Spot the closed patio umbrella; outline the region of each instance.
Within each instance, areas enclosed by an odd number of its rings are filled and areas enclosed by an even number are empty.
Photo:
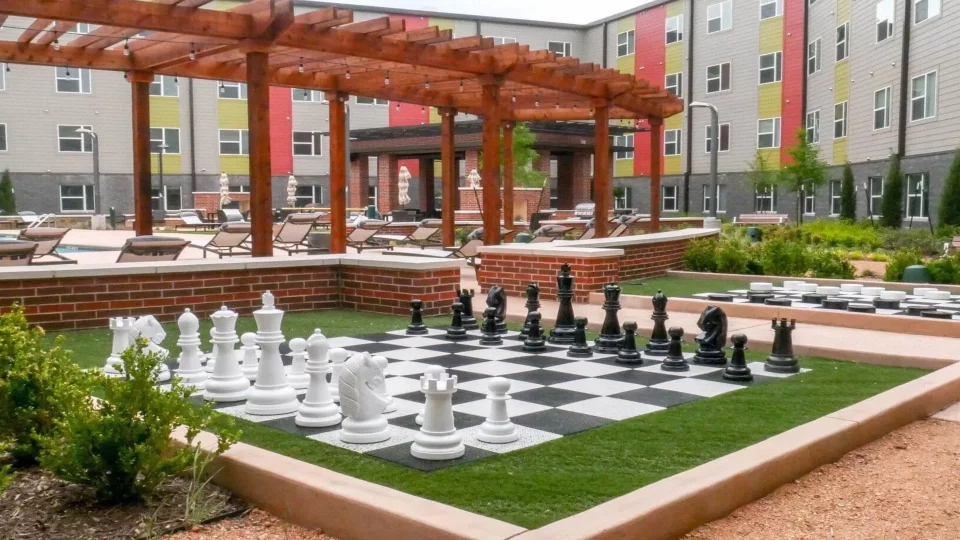
[[[286,190],[287,195],[286,202],[288,206],[294,207],[296,204],[296,192],[298,183],[294,176],[290,175],[288,179]]]
[[[401,166],[398,175],[398,201],[403,208],[412,201],[409,195],[409,182],[412,177],[406,166]]]

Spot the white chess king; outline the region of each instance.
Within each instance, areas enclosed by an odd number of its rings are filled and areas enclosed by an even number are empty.
[[[296,412],[300,405],[294,389],[287,381],[279,347],[284,340],[281,330],[282,319],[284,312],[275,307],[273,294],[268,291],[263,294],[263,307],[253,313],[258,328],[256,342],[260,346],[261,354],[255,385],[248,391],[245,412],[254,415],[267,415],[286,414]]]

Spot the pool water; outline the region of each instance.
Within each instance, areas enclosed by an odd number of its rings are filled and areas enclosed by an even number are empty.
[[[116,251],[116,249],[104,248],[84,246],[59,245],[56,250],[56,252],[61,254],[78,253],[92,252],[111,251]]]

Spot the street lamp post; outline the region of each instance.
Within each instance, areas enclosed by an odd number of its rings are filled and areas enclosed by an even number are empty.
[[[94,215],[99,214],[101,208],[100,179],[99,154],[99,148],[98,135],[90,129],[84,128],[77,128],[77,133],[88,135],[92,138],[93,171],[94,187]]]
[[[710,207],[710,218],[713,223],[711,225],[716,224],[719,201],[718,176],[719,127],[718,110],[715,105],[702,102],[695,101],[688,104],[690,108],[706,108],[710,110],[711,114],[711,156],[710,165],[711,187],[712,192],[711,197],[712,203]]]
[[[161,142],[158,147],[158,197],[160,201],[160,207],[157,212],[162,214],[165,218],[166,205],[164,189],[163,172],[163,156],[164,152],[168,147],[165,143]]]

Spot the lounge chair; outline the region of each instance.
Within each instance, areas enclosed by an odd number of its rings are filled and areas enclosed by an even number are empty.
[[[354,226],[354,228],[346,238],[347,246],[357,249],[357,253],[361,253],[363,249],[392,249],[391,245],[384,245],[377,242],[372,238],[387,225],[387,222],[381,221],[368,220]]]
[[[218,255],[218,258],[223,258],[224,255],[229,256],[244,254],[250,254],[250,249],[246,244],[251,234],[251,225],[247,222],[229,222],[221,225],[216,233],[205,246],[192,246],[202,250],[205,259],[208,252]]]
[[[37,242],[20,240],[8,238],[0,238],[0,267],[13,266],[26,266],[31,264],[33,256],[37,249]]]
[[[204,230],[213,229],[219,226],[215,223],[206,222],[194,211],[181,211],[178,217],[184,222],[181,224],[176,226],[174,230],[179,230],[182,228],[189,228],[193,230],[203,229]]]
[[[176,260],[186,247],[190,245],[189,241],[178,238],[155,236],[140,236],[127,239],[116,262],[148,262],[171,261]]]
[[[467,236],[467,240],[482,240],[484,232],[483,226],[479,228],[474,230]],[[502,227],[500,228],[501,242],[505,242],[509,236],[513,234],[515,231],[506,229]]]
[[[17,238],[19,240],[35,242],[37,245],[31,264],[77,264],[76,260],[66,258],[55,251],[65,236],[71,230],[68,228],[37,228],[28,228],[21,230]],[[37,260],[44,257],[49,257],[54,260],[39,261]]]
[[[35,212],[29,211],[22,211],[18,213],[20,225],[29,226],[37,223],[40,218]]]
[[[320,217],[318,213],[298,213],[289,215],[286,220],[276,228],[273,243],[274,248],[285,251],[290,255],[297,253],[316,253],[328,250],[311,246],[308,241],[308,236],[316,224],[316,220]]]
[[[441,230],[442,221],[434,219],[424,219],[414,231],[405,236],[401,235],[377,234],[373,237],[372,241],[379,241],[394,242],[398,244],[413,244],[418,246],[422,249],[428,246],[434,246],[439,247],[442,245],[437,236]]]
[[[220,223],[235,222],[244,222],[246,221],[243,215],[239,209],[231,208],[226,208],[218,210],[218,216],[220,220]]]
[[[477,271],[479,267],[477,260],[479,253],[479,249],[483,244],[483,239],[471,239],[460,246],[448,247],[444,247],[443,250],[429,249],[399,248],[386,253],[392,255],[406,256],[429,257],[441,259],[465,259],[468,265]]]
[[[546,225],[534,231],[533,238],[530,243],[547,243],[555,240],[573,229],[572,227],[557,225]]]

